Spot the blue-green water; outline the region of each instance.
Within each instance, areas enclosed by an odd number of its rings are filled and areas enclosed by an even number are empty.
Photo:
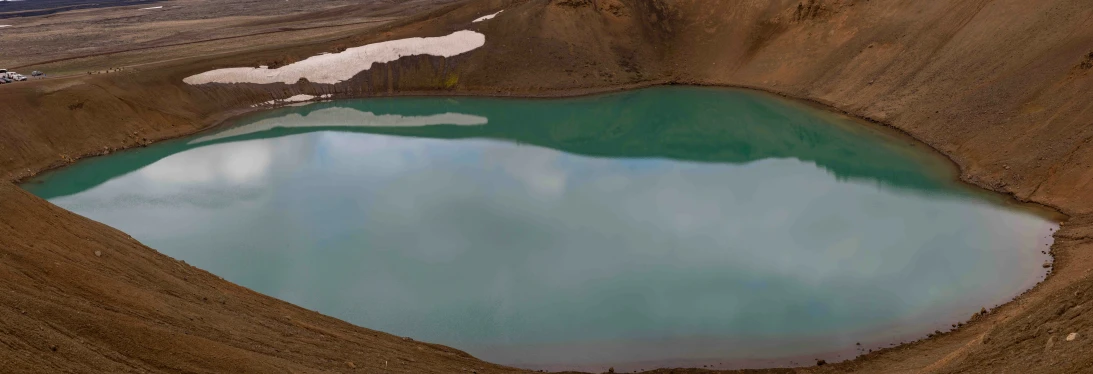
[[[629,369],[684,365],[749,366],[816,357],[853,356],[857,341],[869,348],[943,329],[979,310],[1008,300],[1041,279],[1052,222],[956,183],[946,161],[903,139],[833,114],[761,94],[735,90],[670,87],[564,100],[516,100],[473,98],[397,98],[315,104],[272,111],[247,118],[235,127],[78,163],[26,184],[24,188],[65,208],[120,229],[156,249],[251,289],[367,327],[455,347],[490,361],[533,368]]]

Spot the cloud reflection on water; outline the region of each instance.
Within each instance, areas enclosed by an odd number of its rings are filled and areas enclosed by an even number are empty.
[[[461,348],[481,358],[502,363],[590,365],[648,361],[782,357],[930,331],[1011,296],[1041,275],[1040,239],[1054,224],[1041,218],[982,200],[918,171],[923,166],[879,145],[858,146],[856,137],[812,125],[771,129],[759,122],[731,128],[745,135],[724,137],[744,143],[721,147],[701,118],[679,126],[620,132],[588,122],[554,122],[557,126],[514,123],[515,118],[543,118],[546,111],[523,117],[502,111],[520,107],[507,101],[494,116],[460,115],[439,104],[443,120],[417,106],[382,121],[416,127],[370,127],[380,110],[314,107],[307,114],[270,118],[191,141],[176,153],[126,161],[143,168],[52,202],[126,231],[155,248],[255,290],[368,327]],[[621,157],[558,150],[618,151]],[[830,167],[867,176],[848,180]],[[356,132],[363,128],[369,132],[404,131],[399,136]],[[467,137],[534,140],[530,143]],[[915,188],[890,188],[880,180]],[[312,131],[352,128],[354,132]]]
[[[141,181],[114,181],[76,199],[61,199],[58,204],[88,207],[87,202],[121,193],[151,199],[186,200],[188,190],[230,190],[257,182],[262,198],[228,210],[204,205],[170,206],[170,214],[187,222],[186,234],[147,228],[161,213],[153,207],[126,207],[100,217],[164,251],[257,290],[374,328],[457,346],[489,359],[528,363],[558,357],[613,362],[641,359],[699,358],[756,345],[776,354],[804,352],[811,346],[790,344],[820,336],[826,341],[857,341],[880,328],[908,331],[1000,299],[1030,280],[1012,274],[1035,274],[1035,254],[1012,251],[1036,247],[1036,234],[1050,225],[1036,217],[977,202],[887,191],[868,183],[841,181],[814,165],[791,159],[772,159],[741,165],[685,163],[662,160],[586,158],[539,147],[487,140],[452,141],[328,132],[215,145],[165,158],[134,175]],[[649,339],[663,339],[690,347],[687,351],[664,349],[659,357]],[[601,348],[598,356],[585,353],[588,343]],[[237,167],[236,158],[263,159]],[[715,339],[696,346],[686,339]],[[111,204],[93,204],[109,212]],[[999,228],[1017,228],[1006,235]]]

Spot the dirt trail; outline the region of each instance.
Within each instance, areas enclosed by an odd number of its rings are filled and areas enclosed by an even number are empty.
[[[905,131],[955,160],[965,181],[1058,209],[1071,217],[1055,235],[1053,276],[1033,290],[954,331],[838,364],[790,370],[800,372],[1093,372],[1093,226],[1093,95],[1093,11],[1084,0],[1004,1],[788,0],[484,0],[473,1],[326,42],[274,44],[237,53],[163,62],[130,74],[110,74],[0,87],[0,173],[12,181],[84,157],[200,131],[246,110],[254,103],[301,94],[332,94],[337,98],[409,94],[524,96],[568,95],[660,83],[706,84],[751,87],[818,102]],[[142,371],[519,372],[474,360],[452,349],[410,341],[358,327],[251,292],[153,251],[115,230],[61,210],[7,183],[0,185],[0,278],[9,292],[0,292],[0,340],[11,349],[0,351],[0,366],[16,371]],[[470,28],[487,35],[485,47],[451,58],[418,56],[378,65],[340,84],[184,85],[181,78],[219,67],[287,64],[323,52],[401,37],[443,35]],[[471,20],[505,8],[505,12],[490,21],[471,24]]]

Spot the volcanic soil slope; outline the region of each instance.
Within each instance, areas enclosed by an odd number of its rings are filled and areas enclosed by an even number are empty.
[[[481,0],[429,7],[378,24],[296,39],[241,37],[242,48],[200,55],[200,43],[161,59],[153,49],[28,65],[25,70],[129,62],[140,65],[117,73],[69,76],[0,87],[0,172],[11,183],[78,159],[201,131],[266,101],[304,94],[340,98],[412,94],[514,96],[563,96],[661,84],[694,84],[750,87],[808,100],[902,130],[955,160],[965,181],[1056,209],[1070,217],[1055,235],[1053,274],[1044,282],[1012,302],[973,317],[964,327],[910,344],[877,351],[848,362],[787,371],[812,372],[977,372],[1064,373],[1093,372],[1093,253],[1093,8],[1084,0],[921,0]],[[11,372],[519,372],[482,362],[454,349],[410,340],[352,325],[247,290],[147,248],[121,232],[62,210],[6,182],[0,184],[0,323],[0,366]],[[463,29],[485,34],[485,45],[453,57],[411,56],[380,64],[341,83],[185,84],[183,78],[222,67],[284,66],[315,55],[392,39],[448,35]],[[503,9],[494,19],[475,23],[471,21]]]

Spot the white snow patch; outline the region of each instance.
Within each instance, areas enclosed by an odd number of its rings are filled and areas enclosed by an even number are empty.
[[[484,125],[488,123],[488,119],[480,116],[452,112],[422,116],[407,116],[388,114],[377,114],[344,107],[336,107],[322,109],[311,112],[305,117],[299,114],[293,114],[283,117],[268,119],[237,127],[190,141],[189,145],[219,139],[267,131],[276,128],[338,127],[348,128],[359,127],[414,127],[436,125],[446,125],[467,126]]]
[[[157,9],[161,9],[164,7],[162,6],[153,6],[155,7],[140,8],[140,10],[148,10]]]
[[[476,23],[492,19],[502,12],[503,10],[492,14],[480,17],[472,21],[472,23]]]
[[[464,53],[483,46],[485,42],[485,36],[478,32],[463,30],[441,37],[411,38],[388,41],[351,48],[339,53],[314,56],[304,60],[274,69],[266,67],[253,68],[248,67],[217,69],[185,78],[183,82],[193,85],[212,83],[243,83],[266,84],[279,83],[292,84],[304,78],[313,83],[332,84],[347,80],[361,72],[370,69],[373,64],[394,61],[404,56],[419,55],[429,55],[449,57]]]

